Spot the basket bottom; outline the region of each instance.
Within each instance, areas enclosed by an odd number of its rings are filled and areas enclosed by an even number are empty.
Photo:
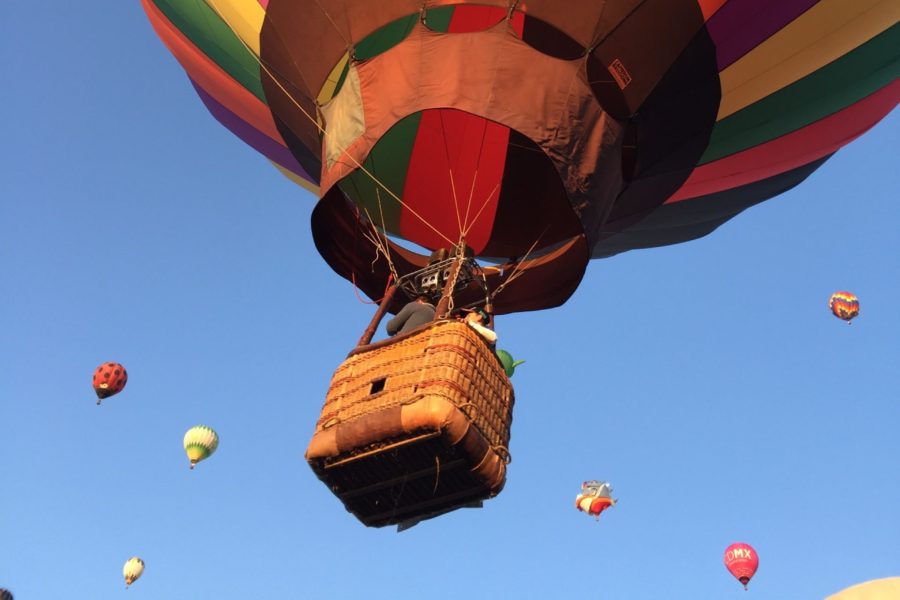
[[[449,444],[441,431],[426,431],[356,455],[344,455],[309,462],[318,476],[359,520],[367,526],[378,527],[403,523],[449,511],[492,496],[490,489],[472,470],[476,465],[460,447]]]

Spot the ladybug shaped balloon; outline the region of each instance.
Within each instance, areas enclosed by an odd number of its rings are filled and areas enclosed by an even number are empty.
[[[99,405],[103,399],[119,393],[123,390],[127,382],[128,377],[127,372],[121,364],[114,362],[107,362],[100,365],[95,371],[93,377],[93,387],[98,398],[97,403]]]
[[[753,547],[745,543],[740,542],[732,544],[726,548],[724,555],[724,563],[729,572],[743,584],[745,591],[747,588],[747,584],[756,572],[759,564],[757,553]]]

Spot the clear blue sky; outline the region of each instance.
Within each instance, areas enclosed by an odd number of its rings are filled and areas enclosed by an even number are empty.
[[[563,308],[499,319],[500,346],[527,360],[514,377],[517,396],[508,487],[481,510],[459,511],[402,533],[364,528],[317,480],[302,459],[332,373],[368,322],[372,311],[318,258],[311,241],[309,218],[315,199],[292,184],[206,114],[182,71],[152,32],[136,0],[69,2],[7,2],[0,25],[3,54],[0,197],[0,581],[21,600],[366,598],[544,598],[580,595],[627,599],[817,599],[861,580],[900,574],[900,248],[897,144],[900,122],[896,111],[861,140],[844,149],[798,189],[746,212],[700,241],[593,262],[577,294]],[[595,522],[572,507],[581,481],[592,477],[613,481],[620,504]],[[761,568],[746,594],[722,566],[722,551],[732,541],[747,541],[759,551]],[[191,473],[180,443],[184,430],[201,422],[215,427],[222,438],[218,453]],[[110,359],[126,364],[130,377],[126,391],[97,408],[90,385],[93,368]],[[853,290],[861,298],[862,314],[850,327],[829,315],[826,300],[835,289]],[[125,596],[121,567],[132,554],[145,558],[147,571]]]

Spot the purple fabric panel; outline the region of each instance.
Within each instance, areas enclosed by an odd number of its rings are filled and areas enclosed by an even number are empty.
[[[718,65],[720,72],[816,4],[820,0],[730,0],[711,17],[707,23],[707,29],[717,49]]]
[[[210,113],[224,126],[258,152],[274,162],[314,185],[317,185],[292,155],[289,149],[262,133],[232,112],[220,103],[195,82],[191,80],[192,85]]]

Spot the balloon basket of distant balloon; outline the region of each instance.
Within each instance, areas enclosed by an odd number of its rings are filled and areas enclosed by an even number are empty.
[[[434,515],[498,495],[505,482],[514,392],[494,351],[469,327],[458,321],[436,321],[418,329],[381,342],[357,348],[335,372],[306,457],[314,472],[359,520],[368,526],[381,527]]]

